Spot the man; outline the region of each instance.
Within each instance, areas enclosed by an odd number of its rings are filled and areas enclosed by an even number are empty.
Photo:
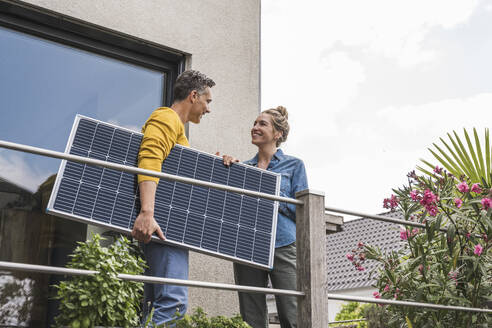
[[[215,85],[214,81],[198,71],[189,70],[184,72],[177,78],[174,88],[174,101],[171,107],[162,107],[155,110],[146,122],[142,129],[144,135],[138,157],[138,167],[161,172],[162,163],[176,143],[186,146],[189,146],[185,131],[184,124],[188,122],[199,123],[203,115],[210,112],[209,106],[212,99],[211,88]],[[139,175],[138,179],[140,194],[141,210],[135,221],[132,232],[132,236],[143,243],[143,248],[148,267],[145,274],[153,276],[182,279],[188,279],[188,250],[158,243],[149,243],[154,231],[161,240],[166,240],[154,217],[154,209],[155,195],[159,178]],[[183,315],[186,311],[188,294],[187,287],[179,286],[146,284],[144,290],[145,306],[150,303],[150,307],[147,312],[154,308],[153,322],[157,324],[165,323],[173,319],[177,310]]]

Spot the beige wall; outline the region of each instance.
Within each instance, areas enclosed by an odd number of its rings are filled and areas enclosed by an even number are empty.
[[[213,89],[212,113],[204,117],[200,126],[190,125],[190,140],[192,147],[209,152],[219,151],[235,155],[242,160],[252,156],[254,149],[249,142],[249,132],[251,124],[259,110],[260,34],[260,0],[103,0],[29,0],[25,2],[66,15],[181,51],[191,54],[186,66],[202,71],[214,79],[217,84]],[[238,312],[237,298],[236,293],[201,289],[190,289],[190,307],[201,306],[209,313],[229,315]],[[233,283],[231,262],[193,253],[190,260],[190,279]]]

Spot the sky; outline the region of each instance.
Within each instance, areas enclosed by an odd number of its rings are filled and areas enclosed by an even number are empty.
[[[419,159],[433,160],[428,148],[455,129],[463,137],[463,128],[470,130],[476,127],[483,141],[484,130],[492,121],[492,0],[372,0],[316,1],[262,0],[261,37],[261,108],[265,109],[282,105],[288,109],[291,131],[287,141],[282,147],[285,152],[300,158],[305,162],[310,188],[325,192],[325,205],[371,214],[384,212],[383,199],[392,193],[392,189],[403,185],[407,182],[406,174],[419,164]]]

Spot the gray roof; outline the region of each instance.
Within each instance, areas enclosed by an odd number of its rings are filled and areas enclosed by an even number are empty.
[[[358,271],[350,261],[346,258],[346,254],[357,247],[358,242],[362,242],[369,245],[380,247],[383,251],[396,250],[403,246],[399,234],[399,225],[366,218],[360,218],[344,223],[341,232],[328,234],[326,238],[327,243],[327,287],[328,291],[333,291],[365,287],[372,286],[376,280],[370,277],[370,272],[377,267],[378,263],[371,260],[366,260],[363,264],[365,271]],[[401,212],[388,212],[380,215],[396,218],[403,219]]]

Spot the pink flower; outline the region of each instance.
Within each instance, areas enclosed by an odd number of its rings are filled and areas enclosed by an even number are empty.
[[[423,274],[424,268],[424,267],[421,263],[418,268],[419,272],[422,274]]]
[[[460,192],[465,193],[469,191],[469,187],[467,183],[464,181],[463,181],[457,185],[456,186]]]
[[[412,190],[410,193],[411,199],[414,201],[418,201],[419,199],[418,191],[416,190]]]
[[[346,256],[349,261],[353,261],[354,257],[353,254],[349,253],[347,254],[346,255]]]
[[[475,193],[482,193],[482,188],[481,190],[480,184],[476,183],[474,183],[471,188],[471,191]]]
[[[492,205],[492,199],[488,198],[484,198],[481,200],[481,204],[482,204],[484,210],[488,210]]]
[[[457,208],[461,208],[461,207],[463,203],[463,201],[459,198],[455,198],[454,201],[455,205]]]
[[[358,266],[357,269],[359,271],[363,271],[366,269],[364,267],[360,266]]]
[[[400,231],[400,238],[403,240],[407,240],[408,238],[408,234],[406,229],[402,228]]]
[[[359,242],[358,245],[359,248],[361,248],[365,245],[361,242]]]
[[[382,297],[381,296],[379,292],[376,291],[374,292],[373,293],[374,298],[378,299]]]
[[[434,217],[436,216],[439,211],[438,210],[436,206],[435,205],[431,205],[433,206],[430,206],[426,208],[429,214],[430,215]]]
[[[437,165],[434,169],[434,173],[441,174],[443,169],[438,166]]]
[[[425,206],[429,206],[433,204],[437,201],[439,200],[438,196],[434,194],[428,189],[427,188],[424,192],[423,198],[420,201],[421,205]]]
[[[387,209],[391,209],[392,210],[398,206],[399,200],[395,195],[391,195],[391,198],[388,198],[384,199],[383,203],[383,207]]]
[[[471,234],[468,232],[466,234],[466,238],[469,239],[470,239]]]
[[[475,255],[480,256],[483,250],[483,248],[480,244],[476,244],[478,245],[475,245],[474,252]]]
[[[366,257],[365,259],[365,254],[364,253],[360,253],[359,255],[359,259],[362,261],[365,261]]]
[[[384,292],[388,292],[390,288],[388,284],[386,284],[386,286],[384,288]]]
[[[416,235],[420,233],[420,229],[418,228],[413,228],[411,232],[412,237],[413,236]]]

